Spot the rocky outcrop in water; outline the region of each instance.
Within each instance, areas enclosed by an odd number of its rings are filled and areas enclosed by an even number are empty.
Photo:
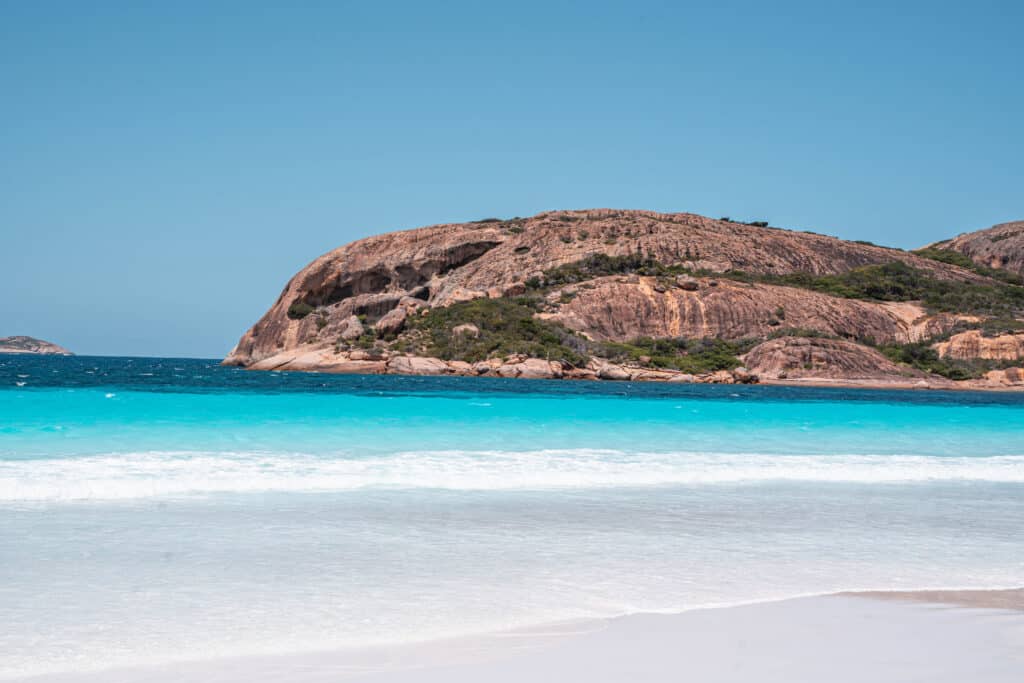
[[[66,349],[50,342],[27,336],[12,336],[0,338],[0,353],[11,354],[24,354],[57,355],[70,356],[75,354]]]
[[[949,343],[949,349],[967,347],[948,335],[983,320],[970,312],[932,308],[919,301],[855,299],[827,279],[895,262],[932,281],[987,286],[992,280],[977,271],[907,252],[815,234],[686,214],[662,214],[644,211],[593,210],[548,212],[532,217],[441,225],[375,236],[351,243],[316,259],[290,280],[273,306],[240,340],[224,363],[250,368],[379,373],[484,375],[501,377],[687,381],[753,381],[763,379],[838,378],[927,380],[865,345]],[[722,340],[744,350],[749,372],[736,374],[737,360],[685,371],[686,365],[661,356],[649,339]],[[434,313],[481,301],[527,301],[538,329],[519,328],[527,322],[508,322],[506,310],[477,310],[472,320],[455,319],[439,334]],[[597,257],[615,265],[625,262],[645,264],[626,272],[576,272],[571,280],[548,277]],[[668,350],[679,358],[698,352],[712,358],[717,351],[691,345]],[[784,279],[793,274],[817,279],[812,287]]]
[[[229,363],[248,365],[287,349],[299,347],[312,337],[338,336],[353,314],[379,319],[407,300],[416,300],[434,307],[482,297],[511,296],[524,291],[524,282],[558,266],[575,262],[595,253],[624,256],[641,253],[657,261],[710,272],[745,271],[757,273],[841,273],[862,266],[899,260],[949,280],[977,277],[961,269],[901,251],[845,241],[831,237],[712,219],[691,214],[663,214],[641,211],[592,210],[551,212],[524,219],[441,225],[380,235],[351,243],[318,258],[293,277],[272,307],[242,338],[227,359]],[[757,317],[768,318],[772,311],[757,311]]]

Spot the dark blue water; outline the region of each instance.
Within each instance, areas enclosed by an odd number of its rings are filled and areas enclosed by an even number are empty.
[[[573,398],[593,396],[644,399],[663,399],[688,398],[714,400],[773,401],[855,401],[893,403],[910,405],[1013,406],[1024,409],[1024,393],[1005,393],[973,391],[908,391],[774,386],[685,384],[670,383],[513,380],[497,378],[445,377],[421,377],[386,375],[336,375],[301,372],[254,372],[234,367],[221,366],[218,360],[208,359],[82,356],[28,356],[0,354],[0,389],[17,389],[20,381],[27,388],[107,388],[119,390],[190,393],[228,392],[233,393],[338,393],[372,395],[444,395],[457,394],[533,395]]]

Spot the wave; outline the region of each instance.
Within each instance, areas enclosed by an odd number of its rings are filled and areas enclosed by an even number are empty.
[[[781,482],[821,482],[873,484],[968,481],[1024,483],[1024,456],[948,457],[909,455],[783,455],[685,452],[641,453],[612,450],[574,449],[523,451],[408,451],[386,456],[322,455],[295,453],[159,451],[84,456],[72,458],[0,461],[0,502],[102,500],[256,492],[337,492],[366,489],[440,489],[472,491],[622,488]]]

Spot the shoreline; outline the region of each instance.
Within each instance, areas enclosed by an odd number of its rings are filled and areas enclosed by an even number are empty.
[[[322,651],[184,661],[147,666],[2,678],[27,683],[80,683],[200,680],[222,683],[295,681],[302,683],[349,681],[372,683],[465,683],[480,681],[548,681],[583,680],[596,683],[630,680],[675,681],[681,676],[710,681],[879,681],[926,680],[952,683],[964,680],[1016,681],[1024,669],[1024,588],[846,591],[669,612],[639,612],[612,617],[553,622],[499,632],[443,639]]]
[[[832,595],[841,596],[864,597],[873,599],[972,608],[1024,611],[1024,588],[1013,588],[1009,589],[927,589],[908,591],[893,590],[840,592]]]
[[[751,386],[755,385],[821,388],[933,392],[934,391],[1019,393],[1024,393],[1024,385],[992,385],[981,380],[943,381],[896,379],[829,379],[825,378],[785,379],[759,378],[755,381],[738,381],[732,378],[724,382],[725,376],[719,373],[717,378],[675,379],[687,375],[667,371],[615,366],[629,375],[615,378],[603,378],[599,376],[571,376],[491,375],[457,371],[439,370],[439,365],[430,371],[395,371],[387,367],[358,368],[349,363],[290,367],[290,363],[256,368],[256,363],[247,366],[225,363],[220,364],[252,372],[301,372],[319,374],[457,377],[482,377],[494,379],[505,379],[608,383],[609,384],[637,382],[656,384],[698,385],[709,384]]]

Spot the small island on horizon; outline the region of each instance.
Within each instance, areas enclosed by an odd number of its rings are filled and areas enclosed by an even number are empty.
[[[775,383],[889,388],[1024,389],[1024,222],[1006,223],[909,251],[772,226],[767,222],[632,210],[593,209],[545,212],[529,218],[489,219],[388,233],[359,240],[320,256],[293,277],[270,310],[245,334],[223,363],[258,370],[718,383]]]
[[[65,348],[51,342],[28,336],[21,335],[17,336],[0,337],[0,354],[20,354],[74,356],[72,352]]]

